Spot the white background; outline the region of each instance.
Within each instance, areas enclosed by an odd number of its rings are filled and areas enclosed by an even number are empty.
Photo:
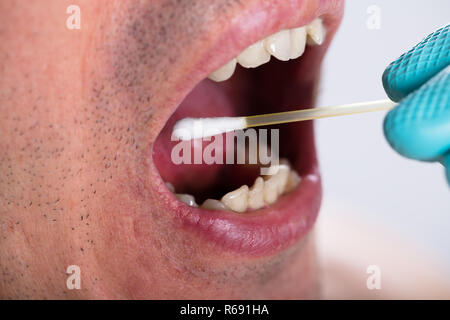
[[[399,236],[408,244],[432,255],[450,268],[450,189],[445,180],[443,168],[440,164],[419,162],[403,158],[390,149],[383,136],[382,127],[384,112],[318,120],[316,124],[316,136],[324,188],[324,200],[320,219],[337,219],[369,222]],[[386,0],[382,1],[348,0],[342,25],[329,50],[324,63],[318,106],[331,105],[386,98],[381,81],[381,75],[389,63],[436,29],[450,22],[450,0]],[[365,26],[369,15],[365,12],[370,5],[377,5],[381,10],[381,30],[370,30]]]

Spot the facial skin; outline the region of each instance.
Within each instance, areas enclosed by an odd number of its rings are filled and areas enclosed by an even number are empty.
[[[179,225],[158,198],[158,192],[148,172],[152,166],[151,146],[171,110],[165,106],[173,102],[174,85],[198,59],[198,53],[210,42],[215,31],[219,30],[222,22],[255,1],[217,0],[76,1],[81,9],[81,30],[66,29],[66,9],[73,1],[26,1],[1,0],[0,5],[0,287],[0,298],[175,298],[314,298],[318,296],[318,280],[313,237],[308,236],[291,248],[271,256],[257,257],[241,255],[223,250]],[[77,264],[81,269],[81,290],[68,290],[66,268]]]

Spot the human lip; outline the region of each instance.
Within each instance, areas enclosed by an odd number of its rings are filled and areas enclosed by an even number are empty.
[[[292,30],[296,28],[309,25],[319,17],[323,20],[331,37],[327,37],[329,41],[336,30],[342,17],[343,7],[344,1],[334,1],[297,0],[293,1],[286,1],[279,3],[275,1],[269,1],[248,8],[245,13],[237,16],[230,25],[216,38],[214,43],[210,50],[206,51],[195,68],[200,71],[199,77],[204,79],[206,70],[206,75],[217,69],[236,56],[251,44],[267,37],[272,36],[283,30]],[[285,59],[278,58],[280,61]]]
[[[205,38],[202,48],[195,47],[197,54],[192,60],[189,66],[183,66],[184,71],[172,79],[172,90],[161,93],[161,100],[165,101],[161,106],[164,110],[160,116],[167,119],[191,90],[203,79],[255,42],[279,31],[307,25],[317,17],[322,17],[327,29],[327,38],[321,48],[326,49],[338,28],[343,15],[345,0],[302,0],[282,1],[272,0],[270,1],[250,1],[224,25],[218,20],[216,24],[209,27],[210,35]],[[154,131],[158,132],[163,128],[163,120]],[[150,139],[154,138],[151,133]]]
[[[160,195],[159,200],[168,206],[168,211],[173,212],[174,222],[196,232],[208,240],[220,245],[224,248],[247,255],[268,255],[288,247],[305,235],[313,225],[319,211],[321,195],[320,175],[317,168],[311,123],[304,123],[299,130],[305,142],[302,148],[305,157],[293,167],[301,173],[302,181],[297,188],[272,205],[251,213],[239,214],[229,211],[205,210],[189,206],[177,200],[167,188],[161,178],[161,158],[158,152],[158,147],[153,146],[153,162],[150,162],[151,188]],[[316,81],[321,59],[342,17],[343,1],[287,1],[280,3],[276,1],[266,1],[262,3],[253,3],[234,15],[224,28],[208,41],[209,45],[202,50],[190,68],[185,70],[179,80],[174,78],[175,88],[160,125],[163,125],[181,102],[194,88],[199,82],[232,58],[236,56],[252,43],[284,29],[291,29],[308,24],[318,17],[322,18],[327,29],[327,37],[325,43],[301,57],[306,61],[300,70],[307,75],[303,80],[308,86]],[[309,106],[313,103],[310,96]]]

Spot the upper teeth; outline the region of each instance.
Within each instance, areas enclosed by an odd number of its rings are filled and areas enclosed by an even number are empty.
[[[208,78],[218,82],[228,80],[233,74],[237,63],[246,68],[255,68],[265,63],[269,62],[271,55],[280,60],[285,61],[298,58],[304,53],[306,44],[311,45],[319,45],[324,42],[326,31],[321,19],[317,18],[308,25],[301,27],[288,30],[282,30],[274,34],[251,45],[245,49],[236,57],[209,75]]]
[[[250,68],[258,67],[258,66],[267,62],[270,60],[270,53],[266,51],[263,40],[261,40],[251,45],[247,48],[240,54],[238,55],[237,60],[243,67]],[[215,72],[222,70],[220,69]]]
[[[306,30],[309,36],[307,40],[307,44],[310,45],[321,45],[325,39],[326,31],[323,25],[322,20],[318,19],[313,20],[310,24],[306,26]]]
[[[290,30],[283,30],[273,35],[268,37],[264,41],[265,49],[272,55],[278,59],[284,61],[288,61],[291,55],[290,53],[291,39]]]

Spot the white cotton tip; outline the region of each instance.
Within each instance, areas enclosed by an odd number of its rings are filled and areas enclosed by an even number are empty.
[[[215,118],[185,118],[177,122],[174,127],[172,134],[172,141],[177,140],[187,140],[203,138],[212,136],[236,130],[246,129],[246,122],[245,117],[217,117]]]

